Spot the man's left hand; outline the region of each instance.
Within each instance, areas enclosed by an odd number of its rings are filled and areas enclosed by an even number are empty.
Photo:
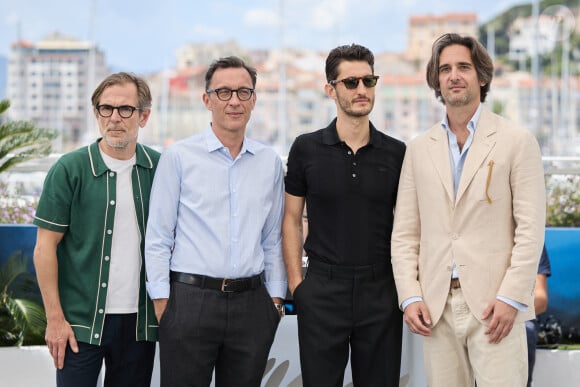
[[[515,308],[500,300],[496,299],[486,308],[481,319],[488,320],[491,316],[491,320],[485,332],[486,335],[489,335],[489,342],[495,344],[499,343],[511,332],[518,312]]]

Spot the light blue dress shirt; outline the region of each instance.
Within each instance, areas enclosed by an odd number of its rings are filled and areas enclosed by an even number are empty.
[[[162,153],[156,172],[151,193],[145,248],[148,293],[152,299],[169,298],[169,271],[175,271],[221,278],[242,278],[256,275],[264,271],[265,285],[271,297],[286,297],[287,283],[282,253],[281,234],[284,194],[283,169],[281,159],[272,149],[245,137],[242,148],[237,158],[232,159],[229,150],[218,139],[210,127],[205,132],[175,143]]]

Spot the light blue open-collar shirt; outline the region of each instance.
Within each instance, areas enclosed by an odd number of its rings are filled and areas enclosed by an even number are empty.
[[[245,137],[240,154],[233,160],[228,149],[218,140],[210,126],[205,132],[175,143],[162,153],[155,176],[151,193],[145,248],[147,276],[147,289],[152,299],[169,298],[169,270],[221,278],[240,278],[254,276],[264,271],[265,286],[272,297],[286,297],[287,283],[282,253],[281,234],[284,195],[283,168],[281,160],[272,149]]]
[[[473,141],[475,131],[481,111],[481,104],[480,104],[474,115],[467,124],[467,127],[469,134],[461,150],[458,145],[457,138],[449,126],[447,114],[445,115],[441,123],[442,127],[447,133],[452,174],[454,191],[456,195],[466,157],[469,149]]]

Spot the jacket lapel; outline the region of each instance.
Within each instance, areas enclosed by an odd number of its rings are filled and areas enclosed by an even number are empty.
[[[450,201],[452,204],[454,201],[454,194],[452,176],[449,152],[448,139],[445,130],[444,131],[439,123],[436,126],[432,128],[429,136],[431,140],[429,145],[428,152],[431,158],[431,161],[442,183]]]
[[[484,108],[481,113],[475,132],[473,141],[468,151],[459,184],[455,202],[458,203],[480,167],[487,157],[495,144],[495,140],[494,135],[497,130],[495,121],[491,112]]]

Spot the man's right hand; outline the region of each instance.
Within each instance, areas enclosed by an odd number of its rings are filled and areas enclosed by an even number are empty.
[[[295,289],[298,287],[303,280],[301,277],[298,280],[294,281],[289,280],[288,282],[290,294],[293,296],[294,294]]]
[[[159,323],[164,312],[166,308],[168,300],[167,298],[162,298],[164,299],[154,299],[153,301],[155,312],[156,317],[158,322]]]
[[[405,308],[404,315],[404,321],[408,326],[411,332],[425,336],[431,336],[431,322],[430,315],[428,309],[426,305],[423,301],[417,301],[410,304]]]
[[[50,353],[53,359],[56,368],[61,369],[64,367],[64,361],[67,344],[69,344],[73,352],[78,353],[78,345],[73,331],[69,323],[64,318],[53,321],[47,321],[47,326],[45,336],[45,340]]]

